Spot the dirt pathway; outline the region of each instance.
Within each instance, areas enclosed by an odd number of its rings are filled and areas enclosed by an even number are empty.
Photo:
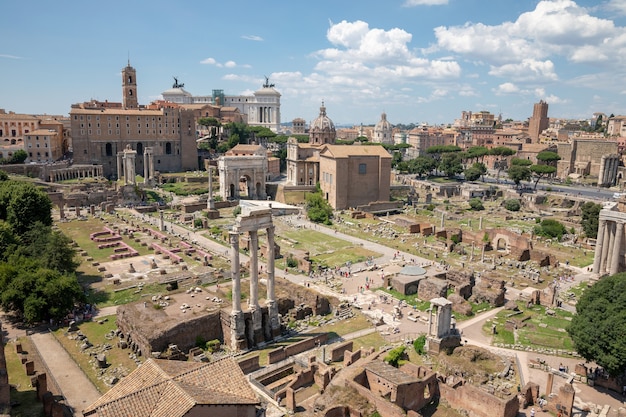
[[[48,377],[54,378],[69,406],[73,408],[74,416],[82,416],[82,410],[100,398],[101,394],[51,333],[47,332],[33,333],[30,338],[37,350],[48,371]]]

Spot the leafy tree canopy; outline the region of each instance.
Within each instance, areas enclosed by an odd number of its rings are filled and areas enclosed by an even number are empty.
[[[601,279],[583,293],[576,306],[576,314],[567,330],[574,343],[577,352],[587,360],[594,361],[605,369],[611,376],[617,376],[626,370],[626,309],[626,273],[621,273]]]
[[[508,168],[507,173],[510,179],[518,186],[522,181],[526,181],[530,180],[531,172],[528,166],[513,165]]]
[[[318,192],[306,194],[307,216],[312,222],[325,224],[330,225],[332,217],[333,210],[329,203],[324,199],[320,190],[318,188]]]
[[[514,166],[528,166],[532,165],[532,161],[528,160],[529,159],[517,158],[512,158],[511,161],[511,165]]]
[[[502,156],[510,156],[515,154],[517,152],[512,149],[508,147],[502,146],[498,147],[495,147],[489,150],[489,154],[491,155]]]
[[[550,151],[543,151],[538,153],[536,157],[538,161],[541,161],[546,163],[550,163],[555,162],[561,159],[561,158],[558,153]]]
[[[593,238],[597,238],[600,211],[603,205],[591,202],[585,202],[581,207],[581,223],[584,232],[587,237]]]
[[[487,168],[484,163],[479,162],[475,162],[471,167],[467,168],[464,172],[465,179],[469,181],[475,181],[479,179],[483,175],[487,172]]]
[[[564,225],[556,220],[552,219],[543,219],[539,225],[535,226],[535,233],[538,235],[547,237],[560,239],[567,231]]]
[[[29,230],[32,226],[38,222],[48,226],[52,224],[51,210],[52,204],[46,193],[30,183],[9,180],[0,182],[0,220],[5,220],[10,224],[16,234],[20,235]]]
[[[462,155],[453,152],[443,153],[438,168],[440,171],[444,172],[446,176],[450,177],[450,178],[459,173],[463,172]]]

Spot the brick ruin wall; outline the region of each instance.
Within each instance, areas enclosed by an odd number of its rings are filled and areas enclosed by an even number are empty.
[[[446,403],[452,408],[467,411],[469,415],[477,417],[516,417],[519,409],[519,401],[516,395],[512,394],[504,398],[499,398],[477,387],[466,384],[454,388],[440,381],[439,388],[442,402]]]

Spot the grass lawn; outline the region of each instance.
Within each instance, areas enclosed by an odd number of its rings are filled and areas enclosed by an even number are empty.
[[[140,290],[137,286],[119,288],[112,285],[108,285],[104,287],[96,289],[92,288],[87,289],[87,302],[94,304],[100,308],[128,304],[150,296],[166,293],[166,284],[150,283],[146,283]]]
[[[90,232],[103,231],[104,223],[98,219],[90,217],[86,220],[81,221],[77,220],[58,224],[61,231],[67,236],[78,244],[81,250],[86,251],[95,262],[106,262],[110,260],[110,255],[114,254],[114,248],[109,248],[99,249],[97,246],[105,242],[96,242],[91,240],[89,236]],[[139,243],[125,235],[122,235],[122,241],[137,251],[141,257],[154,252],[146,246],[143,246]],[[142,237],[143,233],[136,233],[135,238]]]
[[[43,404],[38,401],[36,395],[36,389],[31,386],[30,377],[26,375],[25,370],[21,362],[21,355],[17,354],[15,350],[15,342],[11,341],[4,348],[7,365],[7,371],[11,388],[10,393],[11,402],[14,404],[11,409],[11,416],[32,417],[39,417],[43,415]],[[32,351],[29,339],[25,337],[18,340],[22,345],[24,352]]]
[[[67,328],[61,328],[52,333],[102,394],[106,392],[111,388],[105,383],[106,377],[99,377],[102,371],[93,364],[93,357],[88,354],[97,348],[107,343],[112,348],[106,351],[107,363],[110,365],[105,372],[115,369],[120,369],[124,370],[124,374],[128,374],[137,367],[134,361],[129,358],[129,349],[124,350],[116,346],[117,338],[107,338],[106,335],[116,328],[115,315],[99,319],[99,321],[85,322],[79,325],[80,330],[94,346],[82,352],[80,348],[81,342],[77,340],[71,340],[66,334]],[[107,320],[101,324],[98,323],[103,320]]]
[[[498,313],[493,319],[486,322],[483,326],[483,331],[491,335],[491,327],[495,322],[497,329],[497,334],[493,335],[493,343],[516,344],[532,347],[538,347],[571,351],[574,350],[573,343],[565,329],[568,327],[573,314],[567,311],[558,309],[552,310],[555,315],[547,315],[545,307],[537,305],[527,308],[523,302],[518,302],[520,312],[513,312],[509,310],[504,310]],[[517,332],[517,340],[514,339]]]

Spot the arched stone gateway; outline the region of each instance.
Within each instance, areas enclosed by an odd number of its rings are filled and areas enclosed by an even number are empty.
[[[259,145],[238,145],[218,159],[218,164],[220,187],[220,194],[223,200],[247,198],[248,199],[266,199],[267,195],[265,189],[265,180],[267,176],[268,169],[267,150],[263,147]]]

